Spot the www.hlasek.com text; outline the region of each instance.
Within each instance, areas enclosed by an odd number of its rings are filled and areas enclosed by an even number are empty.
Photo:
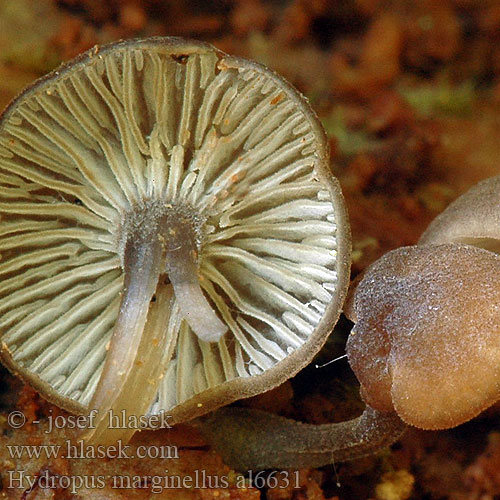
[[[63,444],[37,445],[6,445],[7,450],[11,459],[17,459],[26,458],[31,460],[40,458],[49,459],[61,457],[67,459],[179,459],[178,447],[174,445],[147,445],[133,446],[123,443],[120,439],[115,445],[90,445],[81,440],[75,443],[70,440],[66,440]]]

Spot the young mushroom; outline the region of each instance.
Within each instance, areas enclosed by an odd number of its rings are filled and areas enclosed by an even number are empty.
[[[355,291],[352,317],[356,323],[346,345],[350,363],[361,385],[361,393],[366,403],[382,412],[396,411],[400,418],[408,424],[424,429],[445,429],[464,423],[477,415],[500,398],[500,288],[497,277],[500,271],[500,256],[492,252],[468,245],[447,243],[440,245],[421,245],[401,248],[388,253],[370,267]]]
[[[207,44],[170,38],[125,41],[93,49],[34,83],[9,106],[0,119],[0,212],[1,216],[0,309],[1,358],[11,371],[35,387],[46,398],[71,412],[86,413],[98,409],[95,428],[87,430],[86,439],[102,444],[129,439],[136,428],[107,429],[109,412],[137,417],[168,414],[170,423],[191,419],[237,399],[257,394],[278,385],[306,365],[320,348],[337,319],[348,285],[350,241],[347,219],[340,189],[329,168],[327,141],[320,124],[303,97],[277,75],[258,64],[224,54]]]
[[[500,176],[480,183],[456,201],[432,223],[422,237],[420,245],[397,249],[385,255],[369,267],[351,293],[346,312],[355,323],[346,346],[349,362],[361,385],[361,395],[367,406],[362,416],[349,422],[317,426],[302,424],[279,417],[268,417],[248,409],[226,408],[219,410],[202,423],[202,429],[231,465],[241,470],[316,466],[357,457],[377,450],[395,440],[408,424],[423,429],[444,429],[459,425],[471,419],[500,399],[500,284],[500,256],[488,249],[499,249],[500,195]]]

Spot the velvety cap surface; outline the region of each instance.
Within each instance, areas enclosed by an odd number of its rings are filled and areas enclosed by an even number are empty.
[[[348,348],[351,364],[361,383],[365,400],[375,408],[388,412],[393,406],[403,421],[421,428],[436,429],[451,427],[469,420],[500,398],[500,286],[498,280],[500,269],[500,257],[492,252],[466,245],[445,244],[405,247],[388,253],[369,268],[355,291],[354,305],[357,321]]]

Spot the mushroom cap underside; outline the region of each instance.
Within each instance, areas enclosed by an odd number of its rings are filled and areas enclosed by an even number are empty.
[[[36,82],[9,106],[0,120],[0,313],[1,357],[6,365],[56,404],[76,413],[86,411],[100,378],[119,309],[123,285],[123,232],[130,214],[149,206],[186,213],[196,224],[198,277],[204,296],[229,331],[216,343],[200,341],[182,316],[175,296],[170,297],[163,332],[170,340],[161,360],[161,379],[148,413],[168,412],[176,422],[189,419],[234,400],[263,392],[289,378],[308,363],[324,342],[338,316],[347,289],[350,243],[347,218],[338,183],[330,172],[326,140],[320,124],[302,96],[278,76],[256,63],[228,56],[206,44],[173,38],[153,38],[97,47]],[[161,286],[171,286],[165,277]]]

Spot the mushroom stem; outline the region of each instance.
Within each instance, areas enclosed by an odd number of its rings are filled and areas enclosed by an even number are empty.
[[[176,300],[182,315],[196,335],[202,340],[208,342],[216,342],[227,331],[227,327],[217,316],[205,297],[200,287],[197,270],[197,254],[193,231],[188,229],[190,224],[183,224],[182,220],[177,223],[168,223],[164,232],[166,240],[167,254],[167,272],[174,289]]]
[[[90,404],[90,409],[97,410],[97,416],[95,420],[95,428],[88,431],[83,438],[92,443],[107,444],[120,439],[128,440],[135,430],[121,429],[108,430],[108,424],[113,416],[123,411],[122,400],[124,394],[130,395],[129,391],[133,391],[131,382],[134,378],[134,372],[140,365],[138,358],[140,353],[140,343],[144,346],[153,332],[151,328],[145,329],[151,299],[156,289],[163,262],[163,243],[157,234],[150,235],[142,233],[139,237],[127,240],[124,252],[124,289],[119,312],[105,362],[104,369]],[[155,394],[147,399],[143,396],[137,399],[127,398],[132,403],[128,409],[131,415],[140,415],[147,410]],[[154,367],[153,363],[148,359],[149,366]]]
[[[395,413],[382,413],[367,406],[364,412],[357,418],[339,423],[319,425],[301,423],[262,411],[244,408],[223,408],[198,421],[202,432],[207,440],[221,455],[226,463],[237,470],[243,471],[252,470],[318,467],[338,461],[344,461],[364,456],[390,445],[400,437],[407,427]]]
[[[84,437],[89,443],[107,445],[120,440],[127,442],[138,428],[136,422],[146,422],[145,416],[155,397],[165,365],[165,359],[170,359],[174,339],[167,335],[168,320],[174,295],[182,315],[200,339],[209,342],[218,340],[228,329],[212,309],[200,288],[197,272],[197,245],[192,220],[175,210],[167,210],[154,204],[142,210],[138,208],[129,218],[124,231],[122,253],[122,262],[124,273],[124,289],[119,312],[109,347],[102,375],[89,406],[97,414],[94,420],[95,427],[87,431]],[[159,278],[166,270],[171,283],[166,285]],[[121,425],[109,427],[117,418]],[[155,290],[157,301],[150,303]]]

